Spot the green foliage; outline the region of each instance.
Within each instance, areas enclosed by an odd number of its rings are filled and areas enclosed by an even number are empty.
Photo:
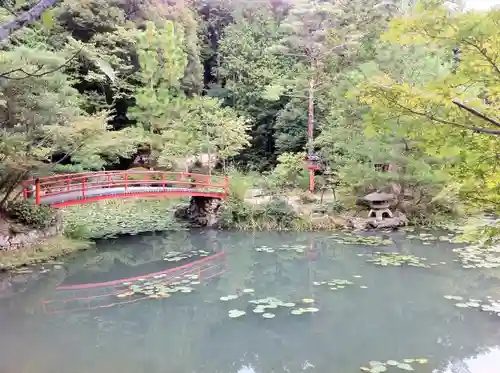
[[[281,199],[277,198],[272,199],[266,203],[254,205],[249,204],[244,201],[234,198],[230,198],[225,206],[219,221],[220,227],[228,229],[232,228],[246,230],[299,230],[307,228],[307,222],[300,217],[287,202]]]
[[[268,177],[272,188],[275,188],[280,190],[298,188],[307,189],[308,184],[305,181],[307,176],[304,170],[305,164],[303,153],[284,153],[278,156],[278,164]]]
[[[47,206],[33,204],[32,201],[22,200],[9,201],[9,202],[6,206],[5,211],[10,218],[18,222],[33,228],[42,229],[49,227],[55,223],[56,215],[54,210]]]

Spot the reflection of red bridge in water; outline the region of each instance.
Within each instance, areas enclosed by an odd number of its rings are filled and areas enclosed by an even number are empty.
[[[225,250],[215,254],[181,266],[162,271],[131,278],[127,278],[105,282],[60,286],[56,288],[56,293],[54,299],[46,300],[42,300],[42,306],[44,313],[51,314],[83,310],[91,310],[125,304],[134,303],[146,299],[151,299],[147,296],[130,296],[123,298],[117,298],[116,295],[124,292],[131,284],[135,283],[139,284],[147,280],[161,281],[162,284],[167,285],[178,280],[180,276],[197,275],[200,281],[207,280],[223,273],[226,269],[226,255]]]
[[[24,198],[33,198],[36,204],[45,204],[54,207],[62,207],[75,204],[87,203],[105,199],[139,197],[201,197],[226,198],[228,191],[228,176],[218,176],[181,172],[147,171],[114,171],[92,172],[58,175],[41,178],[34,180],[28,180],[24,182]]]

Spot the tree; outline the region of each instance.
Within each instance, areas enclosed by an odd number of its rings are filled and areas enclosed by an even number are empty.
[[[485,127],[486,121],[476,115],[471,115],[459,105],[466,102],[466,107],[479,112],[492,119],[500,109],[498,97],[499,93],[500,72],[495,59],[500,47],[500,38],[492,29],[500,20],[500,11],[455,13],[435,3],[419,5],[415,14],[395,19],[383,39],[409,51],[421,47],[427,48],[428,55],[440,60],[427,74],[433,78],[416,81],[403,77],[396,79],[388,73],[381,74],[364,84],[360,96],[362,102],[369,105],[378,118],[375,126],[380,130],[387,129],[386,118],[398,117],[397,127],[391,129],[402,133],[427,156],[440,158],[447,161],[443,167],[461,186],[461,192],[469,201],[479,205],[500,206],[500,180],[498,150],[500,146],[500,139],[496,136],[488,136],[497,130]],[[454,63],[451,52],[457,45],[460,49],[459,64]],[[443,51],[447,52],[447,56],[443,56]]]
[[[12,34],[16,31],[19,30],[33,22],[39,20],[45,12],[56,4],[59,0],[40,0],[38,3],[25,12],[19,15],[16,15],[15,18],[1,25],[0,26],[0,42],[5,40]],[[47,15],[50,17],[50,14]]]
[[[187,56],[182,48],[183,38],[182,29],[172,22],[168,22],[160,31],[150,22],[145,31],[138,34],[137,40],[141,50],[139,57],[141,68],[137,75],[144,86],[137,88],[136,99],[136,106],[132,111],[139,123],[148,132],[151,139],[149,143],[153,156],[160,165],[172,165],[176,159],[199,155],[202,151],[213,150],[223,159],[233,156],[248,143],[246,119],[239,116],[230,108],[222,109],[217,99],[195,96],[187,97],[181,88],[181,82],[187,62]]]

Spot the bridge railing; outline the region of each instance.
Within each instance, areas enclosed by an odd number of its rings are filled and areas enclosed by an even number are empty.
[[[224,195],[228,195],[228,180],[227,176],[219,176],[182,172],[144,171],[131,170],[129,171],[107,171],[57,175],[30,180],[24,182],[24,193],[25,199],[33,195],[36,204],[40,204],[42,197],[54,196],[64,194],[71,192],[80,192],[83,199],[88,191],[106,188],[124,188],[125,193],[133,191],[133,187],[145,187],[158,188],[162,191],[166,192],[171,188],[192,189],[198,191],[203,191],[220,193]]]

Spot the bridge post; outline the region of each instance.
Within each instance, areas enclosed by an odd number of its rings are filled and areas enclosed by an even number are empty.
[[[39,205],[41,203],[40,192],[40,185],[38,177],[35,181],[35,201],[36,205]]]

